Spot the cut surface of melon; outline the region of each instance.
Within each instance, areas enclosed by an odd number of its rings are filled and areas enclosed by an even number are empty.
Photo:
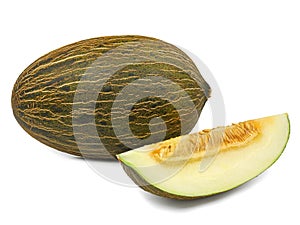
[[[210,130],[206,130],[196,133],[182,136],[129,151],[121,154],[116,157],[130,170],[134,173],[134,181],[141,186],[151,186],[156,190],[151,192],[165,197],[184,196],[194,198],[212,195],[232,189],[248,181],[257,176],[273,164],[279,157],[283,151],[287,143],[290,129],[288,116],[286,113],[254,120],[251,120],[225,127],[220,127]]]

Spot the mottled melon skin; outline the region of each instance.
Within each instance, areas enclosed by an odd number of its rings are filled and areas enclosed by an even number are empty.
[[[128,138],[128,143],[123,143],[115,135],[111,121],[111,108],[113,103],[121,90],[133,81],[149,76],[162,76],[174,82],[187,93],[193,102],[198,113],[196,117],[191,113],[190,117],[186,112],[191,112],[196,109],[188,108],[174,108],[167,100],[155,97],[155,93],[147,98],[143,99],[133,107],[129,116],[130,127],[133,134],[137,137],[143,139],[150,135],[149,122],[152,118],[159,117],[165,122],[167,129],[165,139],[167,139],[188,133],[193,128],[210,93],[210,88],[203,78],[190,58],[176,47],[165,42],[153,38],[138,36],[112,36],[108,37],[102,37],[85,40],[68,45],[53,51],[39,58],[21,73],[14,86],[12,96],[12,105],[14,116],[23,129],[39,141],[58,150],[78,156],[83,156],[87,158],[109,158],[132,148],[126,147],[134,145],[134,140]],[[87,103],[96,106],[95,110],[92,116],[95,120],[98,136],[89,137],[89,124],[87,123],[82,136],[87,135],[90,140],[78,140],[74,137],[72,119],[72,113],[74,97],[79,82],[93,63],[110,50],[128,43],[136,43],[134,42],[147,41],[153,42],[153,49],[157,50],[162,46],[171,50],[166,55],[173,57],[174,61],[184,62],[189,71],[184,71],[175,64],[168,64],[161,62],[146,61],[142,63],[133,63],[124,67],[111,76],[105,86],[99,92],[98,99],[94,102]],[[98,145],[90,143],[93,138],[100,139],[105,148],[99,149]],[[78,119],[84,124],[86,119],[84,112]],[[93,80],[101,79],[101,74],[94,73]],[[180,110],[184,110],[185,118],[179,118]],[[85,146],[78,149],[78,141],[82,142],[80,146]],[[174,100],[183,101],[177,95]]]

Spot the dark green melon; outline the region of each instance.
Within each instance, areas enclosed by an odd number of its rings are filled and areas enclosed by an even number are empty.
[[[88,158],[110,158],[115,155],[143,145],[160,141],[188,133],[193,128],[210,93],[210,88],[203,78],[191,59],[177,47],[157,39],[139,36],[112,36],[89,39],[74,43],[55,50],[39,58],[21,73],[14,86],[12,97],[12,106],[15,117],[24,130],[37,140],[60,151]]]

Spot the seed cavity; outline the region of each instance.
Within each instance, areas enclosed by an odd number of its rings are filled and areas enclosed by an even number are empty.
[[[183,136],[171,139],[160,143],[156,149],[150,152],[151,157],[159,163],[178,162],[189,160],[199,160],[204,157],[209,157],[216,153],[223,153],[227,151],[234,150],[247,145],[251,143],[254,139],[258,137],[261,132],[261,126],[259,122],[252,120],[250,120],[245,122],[241,122],[237,124],[233,124],[230,126],[203,130],[197,133],[187,136]]]

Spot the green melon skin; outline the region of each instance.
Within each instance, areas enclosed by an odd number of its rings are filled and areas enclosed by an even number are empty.
[[[122,167],[126,173],[136,185],[137,185],[145,191],[158,196],[171,199],[182,200],[191,200],[208,197],[212,195],[202,196],[192,197],[188,196],[180,195],[175,194],[164,191],[156,187],[148,182],[133,169],[125,164],[121,162]]]
[[[103,159],[113,158],[115,155],[141,146],[136,140],[146,140],[151,134],[149,123],[153,118],[161,118],[160,122],[165,124],[165,129],[156,131],[157,138],[151,139],[151,143],[159,141],[162,135],[167,139],[189,133],[197,122],[202,109],[210,94],[210,88],[203,78],[195,65],[187,55],[175,46],[154,38],[131,35],[126,36],[111,36],[94,38],[77,42],[52,51],[38,59],[25,69],[18,78],[14,86],[12,94],[12,107],[14,115],[17,121],[25,131],[37,140],[59,151],[86,158]],[[177,103],[176,107],[167,99],[157,96],[163,89],[168,87],[168,82],[157,84],[157,89],[149,92],[149,96],[139,99],[130,110],[130,115],[125,115],[129,122],[130,132],[121,126],[116,128],[122,133],[122,140],[116,135],[111,113],[113,105],[117,100],[119,95],[126,86],[140,79],[147,79],[151,77],[162,77],[177,84],[181,91],[168,92],[168,97]],[[133,46],[142,52],[150,56],[143,61],[127,64],[114,72],[110,77],[103,77],[103,73],[98,72],[106,69],[119,68],[115,62],[123,57],[134,59],[140,56],[136,53],[132,53],[131,48],[107,55],[112,51],[116,51],[125,46]],[[105,83],[100,90],[96,88],[95,83],[106,79]],[[79,85],[83,79],[89,90],[80,90]],[[194,107],[187,107],[185,95],[189,97]],[[90,91],[97,93],[98,97],[91,101]],[[93,111],[87,112],[85,107],[93,108]],[[73,111],[75,106],[77,110],[75,116]],[[121,108],[119,114],[124,116]],[[75,99],[80,95],[80,101]],[[96,127],[96,134],[92,130]],[[156,124],[157,128],[162,124]],[[157,54],[159,59],[155,60]],[[143,86],[138,88],[144,90]],[[166,63],[167,59],[171,63]]]

